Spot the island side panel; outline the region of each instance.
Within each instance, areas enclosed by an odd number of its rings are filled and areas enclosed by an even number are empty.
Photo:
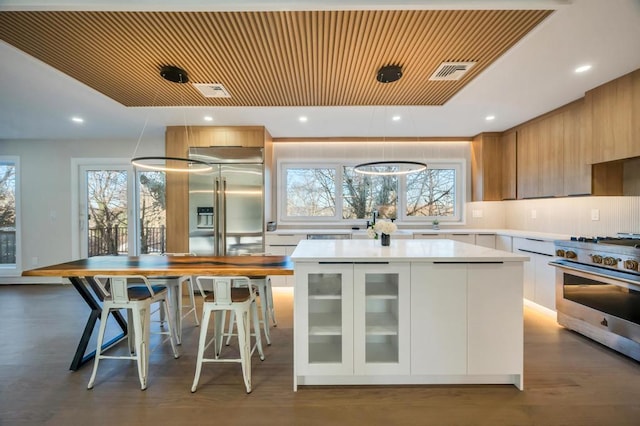
[[[514,375],[514,384],[522,390],[523,355],[523,262],[505,262],[497,264],[469,264],[468,269],[468,374],[473,375],[494,375],[503,374]]]

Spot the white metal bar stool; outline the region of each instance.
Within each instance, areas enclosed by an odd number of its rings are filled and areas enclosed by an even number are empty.
[[[88,390],[93,388],[100,359],[121,359],[136,360],[138,368],[138,373],[142,391],[146,389],[148,372],[151,311],[151,305],[159,302],[169,321],[167,321],[168,331],[158,333],[168,335],[175,359],[179,357],[176,347],[172,315],[168,306],[167,288],[163,286],[152,286],[146,277],[137,275],[115,276],[103,276],[94,276],[96,282],[104,294],[104,299],[93,370],[88,385]],[[101,351],[105,333],[107,321],[110,310],[126,309],[128,316],[128,333],[130,356],[113,356],[103,355]]]
[[[205,288],[211,289],[211,293],[205,295],[196,366],[196,370],[191,392],[196,391],[200,376],[203,363],[228,362],[237,362],[241,364],[247,394],[251,392],[251,356],[257,348],[261,360],[264,360],[264,354],[262,349],[261,336],[257,310],[255,289],[249,283],[249,278],[245,277],[227,276],[202,276],[196,278],[196,282],[201,292],[205,294]],[[220,358],[223,344],[225,317],[227,311],[234,313],[238,323],[238,339],[240,358]],[[207,332],[212,311],[214,315],[214,334],[212,339],[207,342]],[[214,348],[214,358],[204,358],[205,351],[213,342]],[[253,320],[255,339],[255,345],[251,348],[251,341],[250,324]],[[235,287],[231,284],[235,281],[243,281],[244,285],[240,287]]]
[[[270,321],[271,319],[276,327],[277,325],[273,304],[273,300],[270,277],[251,277],[250,282],[252,286],[257,289],[257,294],[259,298],[259,302],[261,314],[259,321],[262,325],[265,338],[267,345],[271,345],[270,332]],[[229,321],[226,344],[229,345],[232,336],[234,336],[233,329],[235,322],[235,317],[232,311]],[[235,282],[234,285],[242,285],[242,283]]]
[[[196,305],[194,291],[194,277],[187,275],[178,277],[150,277],[149,279],[152,283],[166,286],[169,290],[169,295],[174,312],[174,318],[176,325],[176,341],[179,346],[182,342],[182,322],[189,314],[193,313],[195,324],[197,327],[199,324],[199,320]],[[190,303],[187,305],[183,306],[182,296],[183,292],[183,284],[186,284]],[[173,256],[194,256],[190,253],[165,253],[162,255]],[[163,311],[160,311],[160,320],[163,324],[165,319]]]

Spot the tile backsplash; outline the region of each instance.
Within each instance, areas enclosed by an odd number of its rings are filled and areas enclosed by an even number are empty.
[[[575,197],[494,202],[476,202],[467,204],[467,227],[474,228],[504,228],[529,231],[588,236],[604,236],[615,235],[619,232],[627,232],[640,233],[640,196],[626,196],[624,197]]]

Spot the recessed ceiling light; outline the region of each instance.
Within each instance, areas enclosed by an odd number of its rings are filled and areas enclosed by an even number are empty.
[[[400,115],[396,115],[392,117],[392,120],[395,121],[399,121],[401,120],[401,116]]]
[[[75,116],[71,118],[72,121],[76,123],[83,123],[84,121],[84,119],[80,117]]]
[[[204,118],[202,118],[206,121],[213,121],[213,117],[211,116],[204,116]]]
[[[494,120],[495,118],[495,116],[494,115],[490,115],[486,117],[485,120],[490,121]]]
[[[299,119],[299,121],[303,123],[308,121],[308,118],[305,116],[300,116]]]
[[[586,64],[588,65],[583,65],[578,67],[573,71],[576,73],[582,73],[587,71],[591,69],[592,67],[593,66]]]

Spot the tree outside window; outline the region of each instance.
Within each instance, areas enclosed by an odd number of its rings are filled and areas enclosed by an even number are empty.
[[[332,168],[288,168],[286,171],[286,211],[288,217],[331,217],[335,216],[336,210],[335,187],[336,175],[336,169]]]
[[[374,211],[379,218],[395,219],[397,216],[397,196],[398,180],[396,175],[369,175],[356,173],[354,167],[350,166],[344,166],[343,169],[342,195],[343,199],[343,219],[364,219],[372,217]]]
[[[411,217],[421,216],[424,217],[448,217],[455,216],[455,203],[456,173],[455,169],[428,169],[420,172],[407,175],[407,188],[406,195],[407,199],[406,210],[406,216]]]

